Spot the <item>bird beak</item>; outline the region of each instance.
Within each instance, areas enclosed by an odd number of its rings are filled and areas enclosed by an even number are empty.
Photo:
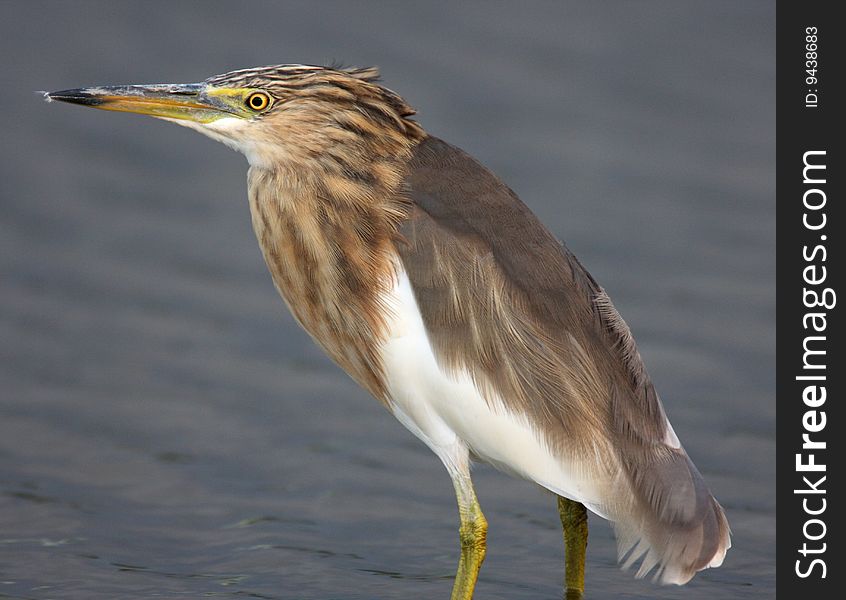
[[[168,119],[186,120],[201,123],[208,123],[227,116],[237,116],[229,105],[216,96],[205,94],[206,84],[168,84],[113,86],[73,89],[44,93],[47,101],[55,100],[88,106],[104,110],[137,113]]]

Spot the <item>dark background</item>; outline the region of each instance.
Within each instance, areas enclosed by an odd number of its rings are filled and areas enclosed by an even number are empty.
[[[844,499],[842,480],[844,454],[842,441],[843,403],[838,401],[844,394],[842,340],[846,337],[841,307],[815,306],[814,293],[821,295],[826,287],[842,293],[844,251],[843,232],[843,135],[833,124],[841,121],[846,98],[842,73],[846,48],[833,3],[778,2],[777,177],[778,228],[778,343],[777,372],[778,406],[778,524],[777,585],[784,597],[841,598],[846,575],[840,565],[838,549],[842,547],[843,511],[838,510]],[[827,401],[815,408],[802,401],[814,393],[822,395],[820,389],[803,392],[811,385],[825,388]],[[814,465],[825,467],[823,472],[800,471],[796,465],[810,463],[812,453]],[[806,107],[806,94],[816,92],[816,107]],[[812,443],[826,443],[826,448],[805,448],[805,434]],[[805,173],[806,160],[811,165],[826,165],[825,170],[810,169]],[[814,485],[818,494],[802,493]],[[808,376],[824,380],[796,380]],[[818,432],[817,421],[826,423]],[[826,153],[806,156],[809,151]],[[822,350],[816,355],[805,352]],[[825,304],[832,299],[829,291]]]
[[[0,3],[0,119],[0,598],[228,597],[350,599],[447,597],[458,556],[457,516],[450,481],[437,459],[315,349],[278,300],[250,229],[243,157],[192,132],[151,119],[42,103],[32,91],[102,84],[196,81],[235,68],[282,62],[378,64],[387,85],[407,97],[427,129],[474,154],[507,181],[606,287],[635,334],[675,429],[727,512],[735,542],[722,568],[702,573],[684,589],[656,587],[617,570],[611,530],[593,517],[587,578],[590,598],[770,598],[774,596],[775,514],[774,290],[775,14],[769,2],[452,3],[254,2]],[[533,486],[479,466],[474,477],[490,525],[488,557],[477,588],[480,599],[560,598],[563,550],[553,498]]]

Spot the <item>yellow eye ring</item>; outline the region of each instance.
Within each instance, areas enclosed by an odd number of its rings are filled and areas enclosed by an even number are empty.
[[[271,99],[269,95],[263,92],[254,92],[245,99],[246,106],[253,111],[258,112],[262,111],[268,108],[271,103]]]

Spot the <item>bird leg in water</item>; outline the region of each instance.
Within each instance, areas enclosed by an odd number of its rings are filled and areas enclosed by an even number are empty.
[[[486,554],[486,537],[488,526],[487,521],[481,510],[468,473],[453,477],[453,481],[459,506],[461,555],[450,600],[471,600],[472,598],[479,571]]]
[[[581,600],[584,592],[585,561],[588,532],[587,510],[583,504],[558,495],[558,508],[563,528],[563,533],[565,545],[565,600]]]

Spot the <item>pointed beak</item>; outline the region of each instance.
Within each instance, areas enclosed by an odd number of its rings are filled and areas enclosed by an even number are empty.
[[[206,86],[201,84],[168,84],[113,86],[72,89],[46,93],[44,98],[49,101],[54,100],[87,106],[105,110],[143,114],[160,118],[186,120],[202,123],[208,123],[223,117],[236,115],[231,108],[218,98],[204,94]]]

